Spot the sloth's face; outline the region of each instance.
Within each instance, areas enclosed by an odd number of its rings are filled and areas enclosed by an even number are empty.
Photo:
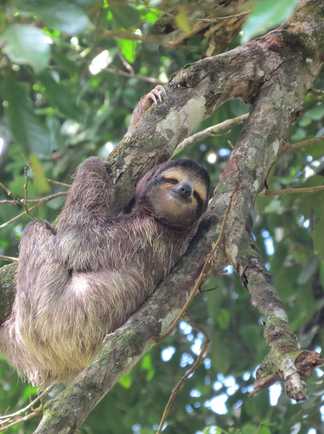
[[[190,169],[179,166],[170,167],[154,176],[150,182],[146,194],[147,199],[153,214],[158,220],[172,227],[179,228],[185,228],[190,226],[197,221],[206,208],[208,199],[208,187],[202,178],[198,176],[194,169]]]

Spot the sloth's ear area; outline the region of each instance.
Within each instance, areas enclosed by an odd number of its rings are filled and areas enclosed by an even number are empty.
[[[142,197],[145,192],[146,192],[148,184],[150,183],[154,176],[160,172],[159,168],[161,167],[159,166],[155,166],[144,175],[138,182],[136,186],[135,197],[138,198]]]
[[[123,211],[123,213],[128,214],[132,211],[135,205],[137,200],[141,198],[145,193],[147,189],[147,186],[158,170],[159,166],[155,166],[144,175],[137,183],[134,196],[133,196],[125,207]]]

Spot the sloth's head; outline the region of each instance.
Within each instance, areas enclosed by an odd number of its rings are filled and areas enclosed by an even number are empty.
[[[164,163],[154,168],[145,175],[139,182],[136,188],[136,202],[138,206],[142,207],[161,223],[175,229],[185,229],[193,225],[207,208],[209,192],[209,177],[207,171],[195,161],[186,159],[181,159]]]

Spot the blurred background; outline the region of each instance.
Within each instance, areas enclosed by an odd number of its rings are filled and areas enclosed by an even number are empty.
[[[242,0],[187,1],[1,0],[0,16],[0,256],[16,257],[18,245],[24,226],[35,216],[53,222],[64,202],[64,195],[77,164],[93,154],[106,158],[126,132],[131,113],[139,99],[156,84],[167,82],[178,69],[201,58],[228,50],[277,25],[292,14],[297,0],[262,1],[255,4]],[[210,277],[190,309],[190,317],[211,339],[208,356],[177,395],[164,432],[168,434],[317,434],[324,433],[323,370],[318,369],[309,381],[309,400],[300,404],[289,401],[278,384],[254,397],[250,397],[255,369],[267,352],[258,313],[250,306],[249,296],[229,266],[221,278]],[[291,194],[283,192],[273,196],[259,195],[256,205],[254,233],[259,248],[288,311],[291,325],[304,347],[321,351],[324,344],[324,192]],[[111,393],[96,408],[81,429],[82,434],[154,434],[172,388],[200,353],[205,336],[185,321],[181,321],[176,333],[147,353],[132,372],[122,377]],[[323,184],[324,168],[324,124],[324,78],[322,74],[305,98],[304,109],[292,127],[286,152],[282,152],[269,177],[269,190],[275,191],[291,187],[311,187]],[[215,135],[182,151],[178,156],[193,158],[208,168],[214,185],[238,138],[242,126],[238,125],[224,133]],[[11,412],[27,404],[38,391],[20,379],[1,357],[0,362],[0,414]],[[249,111],[249,107],[236,100],[225,104],[199,128],[205,128]],[[9,428],[10,433],[31,433],[37,424],[36,419]],[[29,199],[27,208],[16,204],[19,198]],[[7,264],[10,259],[2,259],[0,266]]]

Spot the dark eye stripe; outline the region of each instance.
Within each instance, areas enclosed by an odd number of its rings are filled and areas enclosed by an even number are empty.
[[[197,191],[193,191],[195,192],[193,194],[197,201],[199,206],[200,207],[202,208],[204,203],[201,197]]]

